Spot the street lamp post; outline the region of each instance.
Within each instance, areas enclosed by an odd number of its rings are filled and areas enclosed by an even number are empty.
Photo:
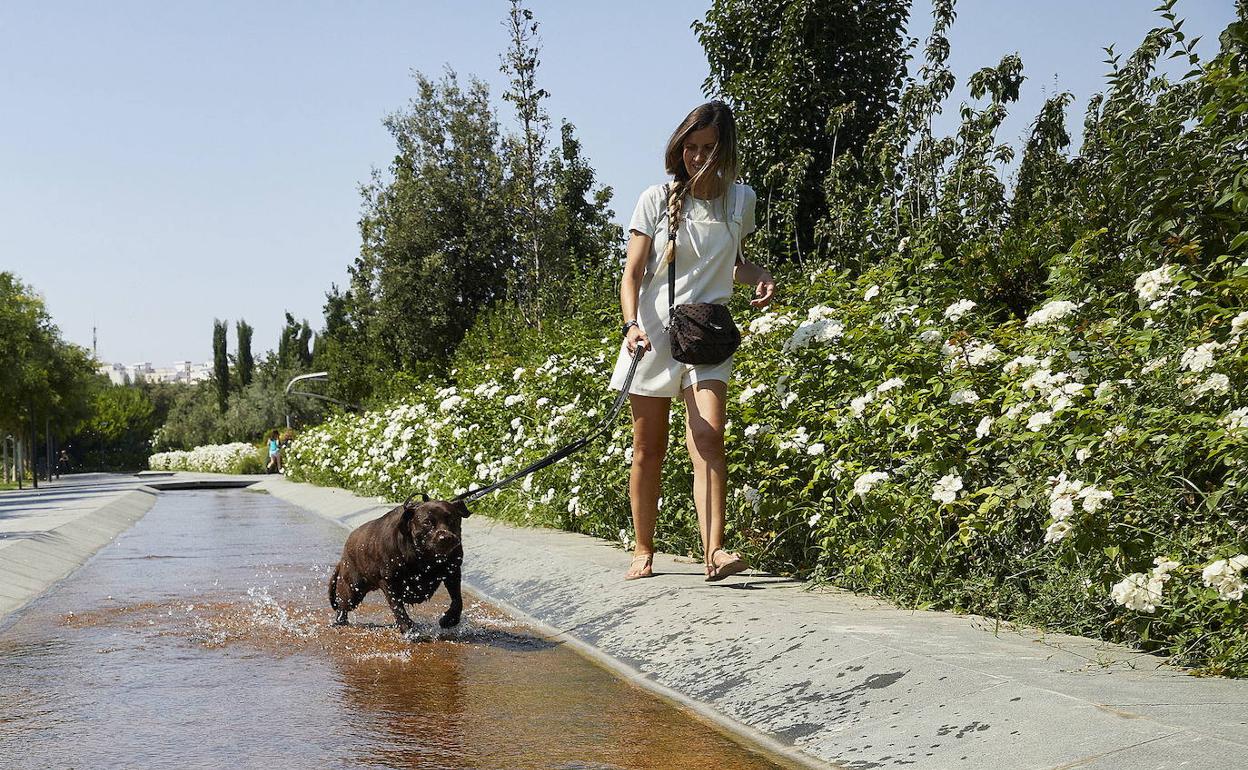
[[[337,404],[351,410],[359,411],[363,408],[358,405],[316,393],[291,389],[297,382],[306,381],[327,381],[329,377],[329,372],[316,372],[308,374],[296,376],[289,381],[285,389],[285,395],[287,399],[292,395],[300,395]],[[287,410],[286,417],[286,427],[291,428],[291,414]]]

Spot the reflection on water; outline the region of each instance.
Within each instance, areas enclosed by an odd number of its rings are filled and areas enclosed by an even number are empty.
[[[436,621],[448,602],[444,590],[413,610],[415,638],[401,638],[380,595],[371,595],[345,628],[333,628],[325,590],[327,571],[337,559],[346,531],[266,496],[233,490],[166,493],[149,514],[70,579],[0,628],[0,767],[531,768],[769,768],[782,766],[736,744],[704,723],[599,668],[468,595],[462,625],[445,632]]]

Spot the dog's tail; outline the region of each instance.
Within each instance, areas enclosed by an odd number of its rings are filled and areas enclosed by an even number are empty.
[[[332,576],[329,581],[328,588],[328,596],[331,608],[335,610],[339,610],[337,598],[337,584],[341,567],[341,562],[335,566]]]

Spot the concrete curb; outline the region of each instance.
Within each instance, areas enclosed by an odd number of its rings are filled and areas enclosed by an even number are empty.
[[[0,553],[0,623],[72,573],[98,551],[131,526],[150,510],[156,502],[157,490],[141,486],[123,494],[93,511],[55,528],[8,545]]]

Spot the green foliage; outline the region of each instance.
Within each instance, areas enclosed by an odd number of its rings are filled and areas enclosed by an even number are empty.
[[[376,345],[376,357],[386,370],[421,374],[435,370],[446,362],[478,310],[498,298],[506,269],[513,263],[515,247],[502,197],[502,166],[497,150],[497,125],[485,83],[472,79],[465,90],[449,70],[438,83],[416,73],[417,96],[407,109],[388,116],[386,124],[398,144],[389,182],[378,175],[364,188],[366,210],[361,222],[364,246],[352,270],[352,298],[358,307],[351,314],[363,324],[365,345]]]
[[[744,177],[759,190],[757,248],[776,262],[792,258],[800,260],[822,257],[830,247],[827,231],[817,229],[833,199],[823,188],[825,177],[847,157],[860,156],[877,126],[896,112],[896,99],[904,72],[904,28],[910,5],[903,0],[878,0],[869,3],[822,0],[714,0],[704,20],[692,24],[707,55],[710,71],[703,90],[709,95],[722,95],[735,110]]]
[[[277,355],[271,354],[260,360],[251,383],[229,394],[226,411],[219,410],[215,385],[209,382],[192,385],[167,386],[153,391],[159,426],[151,436],[151,448],[157,451],[189,451],[197,447],[233,443],[260,441],[272,427],[285,425],[288,413],[295,426],[322,421],[329,408],[325,402],[295,395],[286,398],[285,387],[291,378],[307,371],[282,365]]]
[[[66,443],[71,444],[75,468],[93,470],[135,470],[144,468],[151,449],[150,439],[157,426],[155,405],[141,386],[108,386],[95,394],[93,415],[83,428]]]
[[[595,177],[570,123],[562,123],[558,147],[548,147],[549,119],[543,106],[548,94],[537,81],[540,49],[534,15],[517,0],[511,4],[507,24],[513,38],[501,66],[510,83],[502,98],[516,108],[518,134],[500,134],[497,115],[484,82],[471,78],[465,88],[451,70],[436,82],[416,73],[417,95],[407,108],[385,119],[398,148],[388,174],[375,173],[371,184],[364,186],[365,213],[361,220],[362,246],[345,291],[335,286],[326,296],[324,329],[312,351],[316,368],[330,372],[327,395],[352,403],[381,404],[431,377],[442,379],[479,313],[508,318],[518,327],[560,324],[581,316],[615,317],[612,296],[617,292],[621,239],[609,206],[611,189],[595,186]]]
[[[313,334],[306,319],[296,322],[291,313],[285,312],[285,323],[280,335],[277,353],[277,360],[283,367],[310,367],[312,360],[312,349],[311,345]]]
[[[32,429],[41,435],[49,427],[58,439],[76,430],[90,417],[94,394],[107,382],[94,371],[95,365],[88,352],[81,347],[64,342],[47,312],[41,297],[12,273],[0,271],[0,435],[12,435],[26,446],[26,456],[34,460],[40,448],[33,446]]]
[[[509,275],[508,297],[519,306],[531,323],[540,323],[543,316],[542,283],[559,282],[563,276],[551,273],[548,256],[551,244],[545,239],[551,207],[551,183],[546,155],[550,122],[542,103],[550,94],[536,84],[540,50],[537,33],[539,24],[519,0],[512,0],[506,25],[510,38],[510,46],[502,58],[501,71],[509,77],[509,85],[502,98],[514,105],[521,132],[504,137],[502,153],[508,172],[509,193],[506,197],[516,229],[517,261]]]
[[[550,317],[563,318],[578,314],[601,318],[604,322],[618,318],[618,304],[614,298],[618,293],[622,250],[621,231],[613,221],[614,213],[608,205],[613,191],[608,187],[595,188],[595,172],[581,153],[581,145],[575,134],[575,126],[565,122],[561,127],[561,145],[552,155],[550,169],[554,198],[543,241],[548,245],[547,265],[556,280],[541,285],[548,294],[543,306]]]

